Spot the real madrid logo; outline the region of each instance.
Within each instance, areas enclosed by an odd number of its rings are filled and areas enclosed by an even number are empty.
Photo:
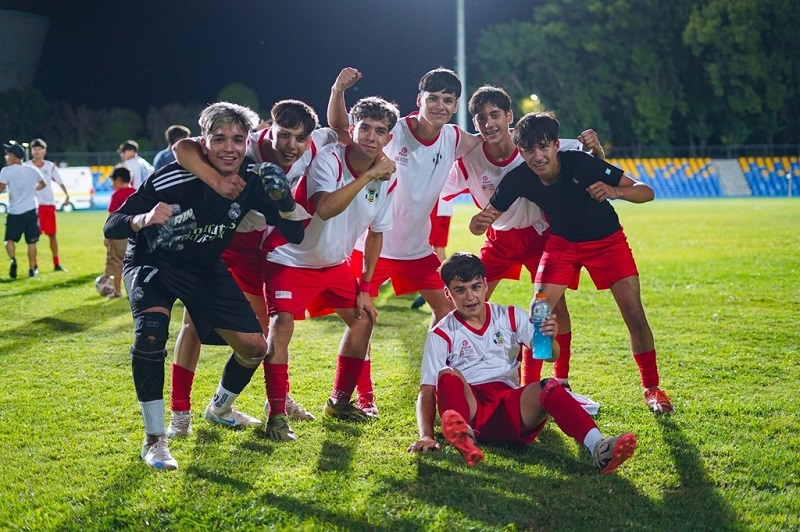
[[[141,286],[136,286],[133,291],[132,298],[135,302],[141,300],[144,296],[144,291]]]
[[[232,203],[228,212],[228,214],[229,218],[233,219],[237,219],[240,217],[241,213],[241,207],[237,202],[233,202],[235,203]]]

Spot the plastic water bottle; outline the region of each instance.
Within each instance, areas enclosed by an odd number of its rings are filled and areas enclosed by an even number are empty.
[[[531,307],[531,314],[533,326],[533,331],[532,346],[534,359],[550,359],[552,356],[552,337],[542,334],[541,327],[551,313],[551,309],[544,293],[541,292],[536,295]]]

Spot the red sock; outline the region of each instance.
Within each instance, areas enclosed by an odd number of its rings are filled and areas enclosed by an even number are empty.
[[[539,402],[547,411],[562,431],[578,441],[582,445],[586,436],[590,430],[597,427],[595,423],[579,404],[556,379],[548,379],[547,383],[540,393]]]
[[[195,373],[173,363],[171,367],[171,376],[170,407],[172,411],[187,411],[191,410],[191,402],[190,397]]]
[[[370,404],[374,402],[374,392],[371,374],[371,361],[368,357],[364,362],[363,367],[355,388],[358,395],[358,399],[359,403]]]
[[[264,367],[267,396],[270,407],[269,418],[286,414],[286,398],[289,386],[288,381],[288,364],[272,364],[266,363]]]
[[[554,377],[561,379],[568,379],[570,366],[571,346],[571,332],[567,333],[556,335],[556,340],[560,347],[560,351],[559,358],[553,363]]]
[[[339,354],[337,358],[337,364],[332,393],[330,397],[337,402],[345,402],[350,401],[353,392],[361,374],[365,362],[363,359],[344,356]]]
[[[638,367],[643,387],[648,388],[659,385],[659,378],[656,359],[656,351],[654,349],[646,352],[633,355]]]
[[[53,256],[53,260],[54,266],[58,266],[59,264],[59,257],[57,256]]]
[[[534,359],[532,351],[530,348],[523,346],[521,350],[522,357],[521,374],[521,386],[540,381],[541,379],[541,373],[543,364],[543,360],[539,359]]]
[[[470,409],[466,397],[464,389],[464,382],[458,377],[450,373],[445,373],[439,379],[436,386],[437,405],[440,417],[446,410],[454,410],[460,414],[470,424]]]

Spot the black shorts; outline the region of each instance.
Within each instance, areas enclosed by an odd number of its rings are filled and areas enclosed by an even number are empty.
[[[176,300],[180,298],[189,313],[202,343],[214,345],[227,345],[214,329],[220,328],[245,333],[261,333],[262,329],[249,303],[220,259],[216,259],[202,274],[178,269],[169,265],[156,264],[133,267],[126,263],[123,276],[134,319],[146,309],[154,307],[164,307],[171,310]]]
[[[37,211],[35,209],[21,214],[8,214],[6,221],[5,241],[11,241],[18,242],[24,233],[26,243],[30,244],[38,242],[40,233]]]

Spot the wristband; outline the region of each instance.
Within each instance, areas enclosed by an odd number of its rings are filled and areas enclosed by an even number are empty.
[[[371,297],[373,293],[374,284],[369,281],[362,280],[359,281],[358,288],[359,292],[368,293]]]

